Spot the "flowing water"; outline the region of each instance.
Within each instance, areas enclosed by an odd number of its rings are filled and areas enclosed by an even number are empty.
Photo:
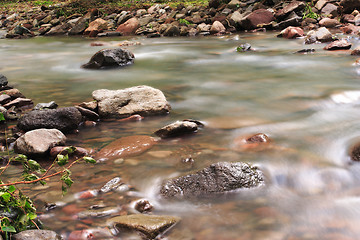
[[[252,239],[256,240],[325,239],[360,239],[360,207],[360,165],[350,161],[349,149],[360,140],[360,68],[352,64],[357,60],[348,51],[332,52],[323,51],[324,44],[305,46],[302,39],[288,40],[276,38],[274,33],[258,33],[216,37],[192,38],[128,39],[142,44],[128,47],[136,56],[135,64],[129,67],[104,71],[90,71],[79,68],[98,50],[104,48],[89,46],[95,40],[80,38],[37,38],[25,40],[0,40],[0,72],[7,76],[11,85],[19,89],[36,103],[54,101],[61,106],[72,106],[91,99],[92,91],[98,89],[119,89],[140,85],[148,85],[163,90],[173,109],[168,116],[147,118],[139,122],[104,121],[92,128],[80,128],[79,133],[67,135],[69,144],[98,150],[115,139],[135,135],[150,135],[159,128],[174,121],[191,118],[203,121],[208,125],[192,136],[160,142],[150,150],[140,155],[99,163],[94,166],[78,165],[72,168],[74,183],[68,194],[63,198],[60,192],[61,184],[55,179],[45,186],[24,187],[25,191],[30,188],[45,227],[52,229],[65,236],[75,230],[104,228],[109,217],[121,214],[134,213],[132,202],[141,198],[149,200],[154,206],[153,214],[179,216],[183,220],[162,237],[168,239]],[[187,200],[164,200],[157,193],[162,180],[189,173],[220,161],[242,161],[257,165],[263,170],[266,176],[266,186],[258,189],[242,191],[211,199]],[[235,143],[237,138],[257,133],[266,133],[272,140],[271,146],[261,150],[238,148]],[[114,177],[121,177],[131,190],[122,192],[116,191],[85,199],[77,197],[84,191],[98,189]],[[101,216],[94,217],[88,209],[95,204],[107,206],[111,210]],[[238,44],[249,42],[256,51],[241,53],[235,51]],[[100,39],[113,47],[125,38]],[[57,209],[46,212],[42,206],[46,203],[58,203]],[[304,55],[293,53],[304,48],[315,48],[316,52]],[[353,48],[360,44],[359,38],[350,38]],[[195,162],[188,166],[182,161],[191,157]],[[138,239],[136,234],[118,239]],[[19,170],[14,166],[11,170],[15,175]]]

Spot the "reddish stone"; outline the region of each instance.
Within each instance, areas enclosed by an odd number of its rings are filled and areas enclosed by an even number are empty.
[[[89,37],[96,37],[98,35],[99,31],[95,30],[94,30],[90,32],[89,33]]]
[[[337,40],[339,41],[335,41],[329,44],[324,47],[324,50],[331,50],[329,51],[338,50],[346,50],[351,48],[352,44],[345,40]]]
[[[294,27],[290,26],[291,27],[288,27],[281,32],[281,36],[284,38],[290,39],[294,39],[295,38],[304,36],[304,32],[302,28],[298,27]]]
[[[340,28],[341,31],[346,34],[351,34],[355,35],[359,33],[360,31],[360,26],[356,26],[352,24],[349,24],[345,26]]]
[[[24,27],[30,30],[31,28],[32,30],[33,25],[29,23],[24,23],[23,26]]]
[[[260,133],[257,134],[249,136],[241,136],[235,139],[234,142],[234,149],[237,150],[243,151],[248,150],[263,150],[268,148],[270,143],[271,143],[271,140],[266,134]]]
[[[244,29],[251,30],[256,28],[261,24],[268,24],[273,21],[275,20],[273,13],[267,10],[263,9],[259,9],[257,10],[256,10],[250,14],[243,20],[242,25]]]
[[[305,8],[305,4],[302,2],[298,1],[294,1],[292,2],[283,8],[276,12],[275,16],[276,18],[281,20],[283,19],[292,12],[294,11],[303,10],[301,9]]]
[[[119,27],[115,30],[120,33],[125,36],[126,35],[133,35],[140,26],[140,24],[137,18],[136,19],[135,17],[128,20],[123,24],[119,25]]]
[[[136,114],[134,115],[133,115],[129,117],[123,119],[117,120],[120,121],[140,121],[145,118],[141,116],[142,115]]]
[[[164,23],[167,24],[169,24],[175,21],[175,19],[173,18],[167,18]]]
[[[337,19],[324,18],[320,20],[319,23],[320,26],[328,28],[335,28],[337,26],[341,25]]]

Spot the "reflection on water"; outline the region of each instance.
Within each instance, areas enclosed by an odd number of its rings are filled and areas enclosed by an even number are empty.
[[[92,228],[102,228],[110,216],[136,212],[132,207],[137,199],[147,198],[153,205],[155,214],[181,216],[182,222],[167,233],[168,239],[267,239],[271,240],[310,239],[360,239],[359,221],[360,167],[357,163],[350,164],[348,153],[350,147],[360,140],[359,79],[353,57],[343,52],[328,54],[322,50],[322,43],[311,47],[316,49],[316,53],[303,55],[293,53],[305,47],[302,40],[280,40],[270,33],[224,37],[194,38],[164,38],[153,40],[142,38],[136,38],[142,45],[126,47],[134,53],[136,58],[134,66],[106,71],[87,71],[79,68],[101,47],[90,47],[91,40],[79,38],[38,38],[26,40],[0,40],[1,65],[0,72],[7,76],[11,84],[18,88],[36,103],[55,101],[61,106],[68,106],[91,100],[91,91],[102,88],[118,89],[139,85],[149,85],[160,89],[165,93],[173,108],[169,116],[146,118],[140,122],[105,121],[92,128],[80,128],[80,133],[68,136],[69,144],[98,150],[120,137],[136,135],[150,135],[159,128],[176,120],[192,118],[201,120],[209,125],[193,136],[160,142],[149,151],[142,154],[104,162],[89,167],[75,166],[72,172],[76,182],[66,197],[61,197],[59,182],[54,180],[44,187],[37,187],[32,191],[39,209],[43,211],[43,203],[57,203],[59,207],[41,216],[45,226],[66,235],[71,231]],[[213,199],[202,199],[198,201],[170,201],[161,199],[157,193],[159,184],[165,179],[200,169],[218,161],[243,161],[259,165],[265,173],[267,180],[266,187],[252,191],[241,191]],[[233,148],[235,138],[260,132],[267,134],[273,141],[273,146],[262,151],[238,151]],[[127,189],[93,196],[91,190],[99,189],[113,177],[121,177]],[[235,53],[236,46],[247,41],[258,51],[246,53]],[[87,214],[92,205],[103,205],[112,209],[97,216]],[[114,45],[123,39],[104,39]],[[186,165],[183,160],[190,158],[195,159],[191,165]],[[354,47],[360,44],[353,38]]]

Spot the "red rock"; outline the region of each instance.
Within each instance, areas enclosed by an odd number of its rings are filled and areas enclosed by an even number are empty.
[[[140,24],[137,18],[136,19],[135,17],[128,20],[123,24],[119,25],[119,27],[115,30],[123,35],[131,35],[135,33],[136,31],[140,26]]]
[[[100,18],[96,19],[96,20],[89,23],[89,26],[86,30],[85,28],[84,34],[86,35],[94,31],[97,31],[98,33],[104,30],[107,30],[108,28],[108,22]]]
[[[320,26],[328,28],[335,28],[337,26],[341,25],[337,19],[324,18],[320,20],[319,23]]]
[[[284,38],[291,39],[304,36],[304,32],[302,28],[298,27],[294,27],[290,26],[291,27],[288,27],[281,32],[282,37]]]
[[[130,156],[141,154],[149,149],[155,144],[156,144],[156,140],[152,137],[143,135],[136,135],[138,136],[133,136],[123,137],[115,141],[104,147],[101,151],[96,154],[96,158],[103,158],[112,160],[115,159]]]
[[[79,194],[78,199],[87,199],[97,196],[97,191],[93,190],[90,190],[83,192]]]
[[[235,139],[234,142],[234,149],[237,150],[243,151],[246,150],[263,150],[268,148],[270,143],[271,143],[271,140],[266,134],[260,133],[257,134],[249,136],[241,136]]]
[[[275,20],[273,13],[265,9],[259,9],[254,11],[250,14],[242,21],[242,25],[244,29],[251,30],[256,28],[261,24],[268,24],[274,20]]]
[[[276,12],[275,16],[276,18],[281,20],[283,19],[292,12],[294,11],[301,10],[304,8],[305,8],[305,4],[303,2],[297,1],[292,1],[292,2],[283,8]]]
[[[140,121],[144,119],[144,117],[140,116],[142,115],[137,114],[133,115],[129,117],[117,120],[121,122],[126,121]]]
[[[358,47],[352,51],[351,54],[352,55],[360,55],[360,47]]]
[[[335,41],[329,44],[324,47],[324,50],[331,50],[329,51],[338,50],[346,50],[351,48],[352,44],[345,40],[339,40]]]
[[[355,35],[359,33],[360,31],[360,26],[356,26],[352,24],[349,24],[345,26],[340,28],[341,31],[346,34],[351,34]]]

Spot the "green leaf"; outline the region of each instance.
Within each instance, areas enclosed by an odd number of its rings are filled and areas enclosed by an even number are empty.
[[[0,121],[5,121],[5,118],[3,113],[1,111],[0,113]]]
[[[87,156],[83,157],[83,161],[84,159],[86,163],[90,163],[95,164],[96,162],[96,160],[90,157],[85,157]]]
[[[67,164],[68,162],[68,155],[64,155],[66,156],[59,154],[57,156],[57,162],[59,166],[63,166]]]
[[[66,184],[69,189],[73,183],[72,179],[69,177],[68,177],[64,179],[64,183]]]
[[[24,174],[23,176],[25,181],[33,181],[39,178],[37,175],[33,174]]]
[[[4,193],[0,196],[7,202],[10,200],[11,196],[11,194],[7,192]]]
[[[32,212],[28,213],[27,214],[28,218],[31,220],[35,219],[37,216],[37,214]]]
[[[40,170],[41,168],[40,164],[34,160],[30,160],[32,159],[28,160],[28,166],[29,166],[31,170],[36,171],[36,170]]]
[[[15,186],[11,185],[8,187],[8,191],[11,193],[15,192],[16,188]]]
[[[20,154],[16,157],[15,158],[14,160],[19,162],[23,162],[27,161],[27,156],[22,154]]]
[[[62,188],[62,195],[66,195],[68,191],[67,187],[63,185]]]
[[[2,226],[1,229],[2,231],[7,232],[11,232],[16,233],[16,231],[14,227],[12,226]]]
[[[76,147],[70,146],[71,147],[66,147],[62,150],[64,151],[68,151],[66,152],[70,155],[76,151]]]

